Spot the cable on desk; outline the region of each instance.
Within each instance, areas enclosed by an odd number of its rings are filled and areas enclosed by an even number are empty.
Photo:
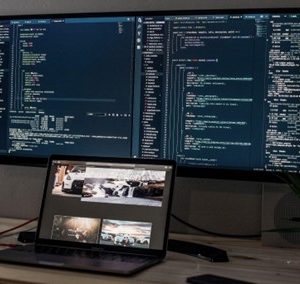
[[[8,247],[13,248],[18,246],[15,244],[1,243],[0,242],[0,246]]]
[[[31,219],[14,227],[0,232],[0,236],[12,231],[13,231],[28,224],[37,220],[38,220],[38,217]]]
[[[0,239],[9,237],[17,234],[20,233],[19,231],[15,232],[12,231],[12,233],[3,235],[0,235]],[[26,229],[23,231],[22,229],[22,232],[29,232],[35,230],[36,230],[37,226],[33,226],[33,227]],[[0,283],[1,284],[1,281]]]
[[[180,218],[174,214],[171,214],[172,217],[179,222],[193,229],[201,232],[204,233],[221,237],[232,238],[257,238],[261,237],[261,234],[245,235],[227,234],[214,232],[203,229],[189,223]]]

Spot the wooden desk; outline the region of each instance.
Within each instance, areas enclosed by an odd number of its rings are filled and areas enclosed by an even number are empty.
[[[104,283],[185,283],[186,277],[201,274],[209,273],[257,283],[276,284],[300,283],[300,250],[294,249],[262,247],[260,240],[251,240],[220,238],[201,236],[175,234],[171,234],[172,238],[197,242],[212,245],[227,250],[230,260],[228,263],[212,263],[192,257],[177,253],[172,252],[168,252],[164,262],[131,277],[120,277],[97,274],[93,274],[60,270],[13,265],[0,263],[0,284],[6,283],[10,284],[17,283],[21,284],[26,283],[66,283],[75,284]],[[4,230],[18,224],[23,221],[11,219],[0,218],[0,231]],[[0,239],[0,243],[16,242],[16,236],[5,237]],[[33,227],[31,223],[27,228]]]

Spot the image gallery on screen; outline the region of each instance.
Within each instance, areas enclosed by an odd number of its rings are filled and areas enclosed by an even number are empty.
[[[107,168],[88,166],[67,164],[69,165],[57,165],[56,170],[52,193],[54,195],[70,197],[80,197],[82,202],[93,202],[117,204],[149,206],[161,207],[165,185],[166,172],[159,170],[149,170],[136,168],[132,169],[116,168]]]
[[[75,242],[95,244],[141,248],[149,248],[150,244],[152,224],[148,222],[125,221],[121,220],[115,220],[95,218],[90,218],[70,216],[55,215],[53,221],[51,239],[55,240]]]
[[[163,198],[168,196],[166,186],[167,171],[163,168],[144,166],[137,167],[132,165],[110,167],[108,163],[100,164],[89,164],[71,161],[53,163],[51,177],[48,184],[48,189],[56,208],[57,208],[49,221],[52,227],[49,233],[52,240],[122,247],[143,248],[155,248],[161,245],[155,242],[151,234],[154,227],[160,228],[160,215],[163,209]],[[65,201],[75,210],[64,210]],[[124,205],[128,210],[124,211]]]

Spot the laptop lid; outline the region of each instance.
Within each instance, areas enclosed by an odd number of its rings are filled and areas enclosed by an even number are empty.
[[[166,160],[156,160],[89,157],[53,155],[49,160],[43,198],[37,232],[36,245],[45,244],[49,245],[68,246],[90,249],[110,250],[123,252],[162,256],[166,254],[166,249],[175,171],[175,162]]]

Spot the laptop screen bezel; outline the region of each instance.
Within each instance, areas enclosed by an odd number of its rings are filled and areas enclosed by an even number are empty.
[[[67,155],[52,155],[49,157],[43,195],[37,229],[35,244],[36,247],[43,245],[59,247],[66,247],[90,250],[103,251],[110,251],[122,253],[130,253],[164,257],[166,253],[169,227],[170,222],[171,204],[172,200],[176,167],[175,161],[169,160],[152,160],[146,159],[126,158],[104,157],[81,156]],[[48,188],[48,185],[51,173],[52,162],[57,160],[65,161],[88,162],[115,163],[142,164],[172,166],[172,170],[168,201],[167,208],[165,231],[163,233],[163,242],[162,249],[151,249],[116,246],[105,245],[101,244],[92,244],[77,242],[73,242],[56,240],[41,238],[40,235],[43,217],[45,212],[44,211]]]

